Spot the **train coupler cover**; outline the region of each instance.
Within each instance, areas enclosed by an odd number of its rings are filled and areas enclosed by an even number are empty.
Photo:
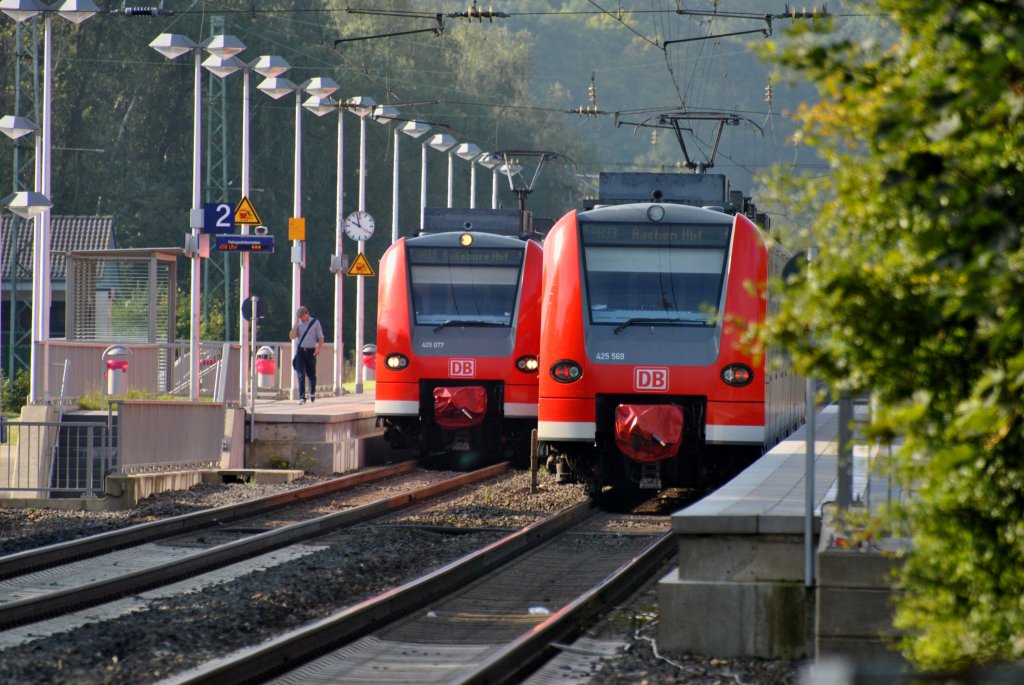
[[[674,405],[649,405],[621,404],[616,407],[615,416],[615,438],[618,448],[626,455],[639,462],[653,462],[672,457],[678,453],[683,437],[683,415],[682,408]]]
[[[435,422],[443,428],[449,430],[470,427],[482,422],[486,413],[487,405],[487,392],[483,386],[460,386],[456,387],[438,387],[433,390]]]

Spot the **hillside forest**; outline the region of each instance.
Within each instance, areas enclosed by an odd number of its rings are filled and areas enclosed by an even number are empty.
[[[599,171],[682,169],[685,158],[671,132],[640,125],[659,112],[693,110],[737,113],[741,125],[727,127],[716,150],[714,129],[694,127],[687,152],[692,159],[716,162],[712,172],[727,174],[734,188],[755,190],[755,177],[778,162],[802,171],[818,168],[812,153],[793,143],[791,112],[814,91],[806,84],[784,78],[755,54],[753,43],[765,40],[765,20],[716,15],[750,3],[707,1],[685,15],[671,2],[608,12],[585,0],[526,0],[493,10],[507,16],[467,19],[473,8],[404,0],[372,1],[357,7],[329,1],[240,3],[164,0],[161,15],[127,15],[124,4],[100,0],[101,13],[78,26],[53,16],[53,213],[114,216],[117,247],[180,247],[187,229],[191,202],[193,75],[191,54],[170,61],[148,46],[159,33],[178,33],[199,42],[219,33],[237,36],[247,48],[237,57],[251,63],[260,55],[281,55],[292,67],[282,76],[299,85],[316,76],[330,77],[340,85],[336,99],[366,96],[398,108],[400,118],[431,123],[431,131],[419,141],[401,135],[399,213],[401,235],[413,235],[418,223],[421,142],[442,131],[486,150],[550,151],[560,155],[541,169],[525,202],[535,216],[555,219],[595,192]],[[263,336],[277,340],[286,338],[291,290],[287,224],[293,208],[294,96],[274,100],[255,88],[263,78],[253,72],[250,97],[251,201],[278,244],[275,254],[252,257],[252,292],[270,306]],[[335,242],[337,113],[321,117],[302,112],[301,209],[307,223],[306,265],[303,271],[302,301],[324,320],[332,337],[333,277],[328,269]],[[241,169],[242,74],[221,80],[202,70],[203,202],[239,202]],[[4,16],[0,28],[0,112],[40,119],[35,55],[42,52],[42,23],[38,18],[19,24]],[[390,242],[394,125],[366,124],[366,206],[379,228],[365,250],[372,265]],[[237,339],[238,259],[215,254],[205,277],[228,278],[228,288],[205,281],[203,339]],[[0,146],[0,177],[7,192],[31,187],[32,135]],[[344,114],[343,216],[358,207],[360,119]],[[428,149],[428,206],[446,205],[447,155]],[[469,164],[454,158],[453,206],[469,206]],[[492,173],[477,165],[476,205],[490,207]],[[534,158],[524,157],[522,174],[511,182],[521,188],[534,181]],[[518,206],[508,179],[499,177],[499,205]],[[187,297],[179,297],[179,338],[188,338]],[[354,340],[354,308],[344,317],[346,347]],[[367,287],[367,322],[375,319],[375,286]],[[856,17],[836,30],[867,30],[871,23]],[[178,282],[188,292],[188,260],[181,259]],[[356,279],[346,278],[345,302],[354,302]],[[796,18],[776,19],[774,37]],[[775,209],[777,226],[787,221],[785,206]],[[356,245],[346,238],[346,254],[353,259]]]

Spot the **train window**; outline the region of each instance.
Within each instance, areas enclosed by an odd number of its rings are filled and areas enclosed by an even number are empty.
[[[643,225],[630,233],[617,226],[612,231],[605,225],[592,232],[582,231],[586,282],[591,322],[595,324],[620,324],[633,320],[652,323],[704,325],[712,322],[721,299],[729,227],[704,227],[698,240],[687,239],[696,234],[692,227],[663,227],[656,240],[643,239]]]
[[[423,254],[416,254],[410,249],[410,275],[415,325],[461,324],[465,325],[510,326],[515,308],[520,275],[521,251],[501,250],[501,256],[494,250],[488,250],[492,258],[487,260],[476,257],[450,262],[445,255],[467,254],[467,249],[457,253],[446,250],[425,249]]]

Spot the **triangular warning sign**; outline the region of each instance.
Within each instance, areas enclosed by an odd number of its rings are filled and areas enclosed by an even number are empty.
[[[373,277],[375,274],[370,264],[363,253],[359,253],[356,258],[348,270],[347,275],[352,276],[368,276]]]
[[[243,196],[241,200],[235,209],[234,220],[236,224],[255,225],[263,224],[256,210],[247,196]]]

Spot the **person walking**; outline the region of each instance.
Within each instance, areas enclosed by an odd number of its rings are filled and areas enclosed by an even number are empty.
[[[324,335],[321,324],[317,319],[310,316],[308,309],[304,306],[300,306],[296,312],[296,321],[289,334],[291,340],[298,339],[296,356],[293,360],[293,368],[298,378],[299,396],[299,404],[304,404],[306,400],[306,382],[307,376],[309,381],[309,394],[310,402],[315,402],[316,376],[316,363],[324,342]]]

